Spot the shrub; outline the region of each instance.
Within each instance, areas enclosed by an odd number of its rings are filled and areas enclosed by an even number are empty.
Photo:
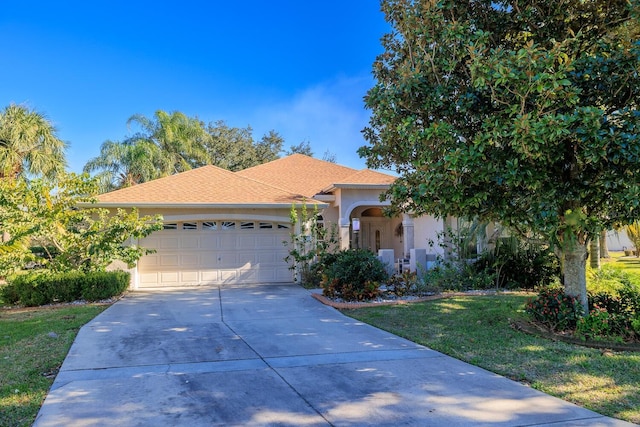
[[[489,289],[495,287],[495,275],[491,272],[487,270],[477,270],[475,266],[468,261],[462,260],[458,261],[452,260],[445,260],[435,267],[425,272],[422,279],[425,288],[434,292],[451,291],[461,291],[483,289]]]
[[[542,286],[548,286],[558,278],[560,273],[560,267],[556,256],[549,248],[527,243],[512,241],[504,244],[499,241],[494,251],[484,252],[479,258],[474,265],[479,272],[487,271],[496,275],[496,287],[511,289],[532,289]]]
[[[632,339],[636,336],[640,336],[640,330],[634,327],[634,322],[640,315],[640,276],[623,270],[621,268],[610,265],[606,265],[599,269],[588,270],[588,282],[587,286],[589,306],[591,314],[604,311],[608,314],[606,335],[619,337],[623,339]],[[584,334],[586,338],[597,336],[596,331],[587,329],[578,331]],[[586,324],[583,329],[590,325]],[[596,320],[591,319],[587,322]],[[598,336],[606,336],[602,334]]]
[[[344,250],[335,254],[335,259],[331,258],[332,262],[323,267],[323,275],[322,286],[324,295],[333,298],[341,298],[347,301],[360,301],[374,298],[379,295],[379,284],[388,278],[385,268],[381,261],[371,251],[358,249],[356,250]]]
[[[563,331],[575,329],[578,321],[583,316],[583,310],[581,304],[575,297],[565,294],[563,288],[553,287],[546,287],[541,290],[536,298],[527,303],[525,310],[530,315],[537,321],[544,325],[552,331]]]
[[[596,308],[590,310],[589,315],[578,320],[576,327],[576,335],[580,336],[586,339],[596,339],[609,337],[616,334],[612,332],[611,323],[611,315],[603,308],[596,307]]]
[[[396,296],[401,297],[411,292],[417,293],[418,289],[418,277],[416,272],[405,271],[401,274],[397,274],[392,276],[389,280],[387,284],[387,290]]]
[[[71,302],[77,300],[94,301],[109,298],[122,293],[128,288],[130,275],[126,272],[116,271],[114,272],[99,272],[85,273],[77,272],[52,274],[48,273],[34,273],[17,276],[10,281],[7,285],[0,290],[2,299],[8,304],[19,304],[27,306],[35,306],[59,302]]]

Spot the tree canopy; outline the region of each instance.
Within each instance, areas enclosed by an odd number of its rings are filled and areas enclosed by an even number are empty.
[[[112,211],[92,206],[97,190],[97,182],[86,175],[62,174],[55,185],[48,181],[37,179],[28,181],[24,179],[0,179],[0,220],[7,239],[0,240],[0,277],[17,271],[29,262],[46,265],[52,271],[103,271],[112,261],[119,260],[131,265],[150,251],[135,245],[129,245],[129,239],[145,237],[153,231],[161,229],[161,217],[139,217],[137,209]],[[30,249],[35,246],[43,248],[40,253],[35,253]]]
[[[564,262],[564,281],[567,292],[580,297],[586,306],[585,268],[587,243],[601,231],[640,218],[640,111],[640,48],[639,35],[640,4],[638,0],[492,1],[382,0],[382,9],[394,32],[382,37],[383,52],[375,61],[373,71],[376,82],[364,99],[372,113],[369,125],[363,132],[368,145],[358,150],[370,167],[396,169],[400,177],[386,195],[397,210],[441,216],[477,217],[501,223],[525,235],[542,237],[558,247]]]
[[[284,140],[280,134],[273,130],[269,131],[257,141],[253,139],[253,129],[249,126],[244,128],[232,127],[220,120],[206,124],[196,117],[189,117],[180,112],[168,113],[159,109],[151,119],[142,115],[133,115],[128,121],[129,126],[136,129],[135,133],[121,141],[106,141],[102,144],[100,154],[85,164],[84,172],[95,173],[100,180],[102,192],[136,184],[202,166],[210,164],[232,171],[236,171],[277,159],[283,149]]]
[[[12,104],[0,111],[0,177],[14,178],[30,176],[53,178],[64,171],[66,166],[65,151],[67,144],[56,136],[56,130],[52,123],[42,114],[23,106]]]

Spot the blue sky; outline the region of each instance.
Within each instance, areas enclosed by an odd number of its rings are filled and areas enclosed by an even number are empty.
[[[135,129],[127,129],[126,121],[133,113],[151,117],[156,110],[179,111],[207,122],[221,120],[238,127],[252,126],[256,140],[273,128],[285,138],[285,148],[309,140],[316,157],[321,157],[327,150],[336,155],[338,163],[359,169],[366,167],[355,151],[365,143],[360,132],[367,123],[369,113],[364,108],[363,97],[372,85],[371,69],[375,57],[382,52],[380,37],[389,30],[376,0],[168,1],[120,1],[98,2],[86,1],[54,1],[3,2],[0,10],[0,109],[12,103],[23,104],[46,115],[56,126],[60,138],[71,144],[67,154],[70,170],[80,172],[86,161],[98,154],[100,145],[106,140],[122,140]]]

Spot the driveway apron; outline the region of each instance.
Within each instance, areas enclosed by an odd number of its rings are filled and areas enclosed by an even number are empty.
[[[262,285],[258,286],[161,290],[130,293],[81,329],[36,419],[35,426],[262,426],[266,425],[297,426],[467,426],[482,425],[515,426],[557,425],[586,426],[622,426],[631,424],[605,417],[352,319],[312,298],[307,290],[295,285]]]

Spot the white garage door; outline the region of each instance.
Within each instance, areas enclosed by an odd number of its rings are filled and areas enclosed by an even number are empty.
[[[163,230],[154,233],[139,242],[142,247],[155,249],[156,253],[145,256],[138,262],[139,287],[162,287],[249,283],[292,282],[292,273],[284,259],[287,255],[287,249],[282,242],[290,240],[290,225],[285,223],[250,221],[215,221],[210,221],[166,223]]]

